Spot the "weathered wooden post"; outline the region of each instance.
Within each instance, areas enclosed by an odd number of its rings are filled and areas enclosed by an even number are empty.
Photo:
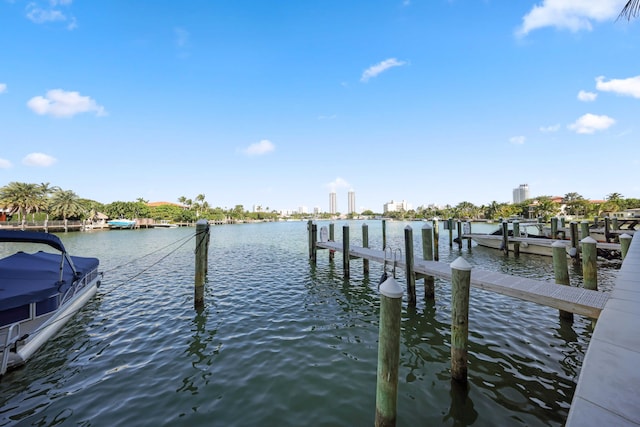
[[[565,242],[557,241],[552,244],[553,266],[555,278],[555,282],[560,285],[570,286],[570,280],[568,271],[566,247]],[[570,321],[573,321],[573,313],[562,310],[559,310],[559,314],[560,318]]]
[[[467,246],[468,250],[471,250],[472,248],[472,240],[473,239],[469,238],[467,240]],[[467,224],[468,227],[467,234],[471,234],[472,232],[471,221],[468,221]]]
[[[434,256],[433,253],[433,227],[429,224],[425,224],[422,228],[422,247],[423,259],[429,261],[433,261]],[[434,276],[424,276],[424,283],[425,299],[434,299],[435,293]]]
[[[308,245],[309,259],[312,259],[313,255],[313,251],[312,240],[313,240],[312,235],[312,226],[313,222],[312,220],[308,220],[307,224],[308,238]]]
[[[377,374],[375,427],[390,427],[396,425],[397,411],[398,379],[400,350],[401,317],[403,289],[390,275],[380,286],[380,315]]]
[[[591,237],[581,239],[582,255],[583,281],[585,289],[597,290],[597,241]]]
[[[578,226],[577,222],[573,221],[570,224],[570,232],[571,250],[570,254],[577,263],[579,260],[579,252],[578,241],[579,243],[578,234]]]
[[[404,230],[405,248],[405,259],[406,267],[405,269],[407,286],[408,304],[415,307],[417,300],[415,286],[415,279],[413,249],[413,232],[411,226],[406,226]]]
[[[447,227],[449,235],[449,247],[452,248],[453,244],[453,218],[449,218],[447,221]]]
[[[581,231],[580,238],[581,240],[585,238],[590,236],[589,225],[590,224],[589,221],[582,221],[580,225],[581,225]]]
[[[620,230],[619,229],[618,217],[617,219],[617,217],[613,217],[612,220],[612,229],[616,231]]]
[[[551,238],[553,239],[557,239],[558,233],[558,219],[557,217],[553,217],[552,219],[551,217]]]
[[[208,256],[206,243],[209,232],[209,223],[205,220],[198,220],[196,224],[195,273],[194,300],[194,308],[199,309],[204,307],[204,285],[206,273],[205,273],[208,260]]]
[[[434,217],[433,222],[433,231],[434,235],[433,237],[434,257],[434,261],[439,261],[439,226],[438,219]]]
[[[343,225],[343,264],[344,278],[350,278],[350,266],[349,243],[349,225]]]
[[[605,241],[608,242],[610,241],[611,233],[610,234],[611,228],[611,221],[609,216],[606,216],[604,219],[604,231]]]
[[[508,255],[509,249],[508,227],[508,222],[503,220],[502,225],[502,249],[505,255]]]
[[[513,221],[513,237],[520,237],[520,233],[519,222],[517,221]],[[514,241],[513,246],[514,257],[519,257],[520,251],[520,242]]]
[[[312,222],[311,227],[312,230],[311,237],[312,252],[311,259],[312,263],[315,265],[317,261],[317,224],[313,223]]]
[[[332,221],[329,225],[329,241],[334,242],[335,242],[335,225]],[[330,250],[329,253],[329,260],[331,263],[334,259],[335,250]]]
[[[630,235],[625,233],[621,235],[620,234],[619,238],[621,249],[621,255],[623,261],[625,259],[627,254],[633,237]]]
[[[564,216],[560,217],[560,227],[564,229],[566,225],[565,222],[566,220]]]
[[[368,225],[365,223],[363,223],[362,228],[362,242],[363,248],[368,248],[369,246],[368,231]],[[363,272],[365,275],[369,274],[369,261],[367,258],[363,258]]]
[[[468,317],[470,291],[471,265],[464,258],[459,257],[451,264],[452,274],[452,285],[451,354],[451,374],[453,379],[460,382],[467,382],[468,345],[469,315]]]
[[[462,244],[463,246],[462,237],[462,224],[461,220],[457,220],[457,229],[458,247],[459,251],[462,251]]]
[[[382,222],[382,234],[383,252],[386,248],[386,220],[383,219]]]

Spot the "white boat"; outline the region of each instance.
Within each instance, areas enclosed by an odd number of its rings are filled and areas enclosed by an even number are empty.
[[[58,237],[47,233],[0,230],[0,242],[8,242],[12,249],[21,245],[42,244],[54,249],[56,253],[41,251],[30,253],[18,251],[0,260],[0,375],[5,374],[7,370],[23,365],[45,342],[57,334],[72,317],[79,310],[94,296],[100,283],[99,260],[95,258],[73,256],[69,255]]]
[[[160,220],[162,221],[153,223],[152,227],[155,228],[178,228],[178,224],[172,223],[166,220]]]
[[[569,240],[565,239],[553,239],[545,235],[541,224],[535,223],[520,224],[521,236],[513,237],[511,228],[509,231],[508,242],[508,249],[510,252],[514,251],[514,244],[518,243],[520,253],[548,256],[553,256],[553,243],[559,241],[565,244],[565,248],[568,256],[573,257],[577,255],[579,249],[572,248]],[[504,243],[502,233],[502,227],[490,234],[482,233],[467,233],[462,237],[470,238],[480,246],[496,249],[504,250]],[[620,245],[615,243],[597,242],[597,252],[600,257],[609,259],[620,258]]]

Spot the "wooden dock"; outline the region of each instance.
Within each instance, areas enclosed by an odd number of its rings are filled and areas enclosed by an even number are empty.
[[[477,288],[509,296],[596,319],[598,318],[609,297],[606,293],[569,286],[564,286],[548,281],[542,281],[478,269],[474,267],[471,273],[471,285]],[[413,267],[416,278],[431,276],[451,280],[452,273],[449,264],[435,261],[414,260]],[[381,263],[385,263],[385,251],[367,248],[349,246],[349,257],[375,261]],[[339,242],[316,242],[317,249],[327,249],[338,252],[343,252],[343,244]],[[399,268],[406,270],[406,259],[393,260],[388,251],[386,261],[390,265],[395,264]]]

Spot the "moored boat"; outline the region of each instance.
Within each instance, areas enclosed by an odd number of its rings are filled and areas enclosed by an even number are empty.
[[[10,369],[23,365],[45,342],[57,334],[62,328],[95,294],[100,283],[99,260],[95,258],[72,256],[67,252],[59,238],[55,235],[46,233],[0,230],[0,242],[10,243],[12,248],[24,244],[28,245],[39,244],[53,248],[55,252],[40,251],[32,253],[18,251],[0,260],[0,376]]]
[[[113,219],[115,220],[111,220],[107,221],[107,225],[108,224],[110,228],[117,229],[131,229],[135,227],[136,225],[136,220],[122,219]]]

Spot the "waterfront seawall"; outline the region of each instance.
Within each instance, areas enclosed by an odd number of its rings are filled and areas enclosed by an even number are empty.
[[[636,234],[631,243],[629,250],[617,277],[614,288],[598,320],[585,356],[567,421],[566,426],[573,427],[613,425],[620,426],[640,426],[640,398],[637,392],[637,387],[640,382],[640,335],[636,326],[640,323],[640,235]]]

